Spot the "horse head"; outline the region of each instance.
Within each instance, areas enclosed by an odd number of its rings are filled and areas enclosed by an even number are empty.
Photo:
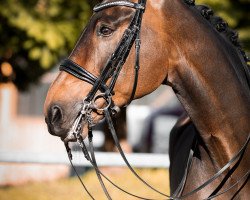
[[[163,41],[165,36],[162,23],[160,6],[153,6],[149,3],[143,17],[139,28],[140,33],[136,32],[135,36],[141,34],[141,42],[140,53],[136,55],[136,49],[131,47],[128,57],[124,58],[124,66],[119,69],[113,69],[113,74],[118,70],[118,74],[112,93],[112,104],[121,107],[129,103],[132,95],[134,98],[139,98],[153,91],[163,83],[166,78],[167,60],[160,55],[166,54],[166,48]],[[113,5],[108,6],[109,1],[104,1],[101,5],[96,7],[92,16],[88,24],[83,31],[75,47],[67,60],[73,65],[77,66],[95,78],[94,82],[101,76],[107,63],[111,60],[114,53],[122,42],[122,38],[128,33],[128,28],[133,28],[134,18],[139,9],[145,8],[137,8],[127,5],[124,0],[125,5],[121,4]],[[49,132],[54,135],[65,138],[81,110],[83,105],[83,101],[92,89],[93,85],[89,83],[91,81],[83,81],[69,73],[64,72],[68,70],[62,70],[56,79],[52,84],[47,95],[44,111]],[[105,92],[98,88],[94,98],[94,103],[98,105],[98,109],[106,106],[107,101],[103,98],[102,93]],[[95,108],[91,114],[94,124],[103,119],[103,114]],[[135,77],[135,73],[134,65],[140,57],[141,67],[139,71],[138,77]],[[113,75],[110,73],[103,83],[107,86],[111,84]],[[83,125],[82,137],[86,136],[87,125]],[[133,89],[135,82],[134,78],[138,79],[138,85],[133,95]],[[132,47],[136,46],[133,42]],[[135,2],[134,5],[140,5]],[[111,1],[114,2],[122,2],[120,1]]]

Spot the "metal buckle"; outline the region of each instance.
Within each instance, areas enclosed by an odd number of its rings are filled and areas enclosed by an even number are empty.
[[[107,95],[106,93],[101,93],[97,95],[96,95],[92,101],[92,104],[93,108],[97,110],[98,111],[102,112],[106,109],[108,109],[111,105],[112,99],[111,95]],[[102,99],[100,98],[104,99],[107,105],[105,107],[99,108],[97,104],[96,103],[97,100],[100,99]]]

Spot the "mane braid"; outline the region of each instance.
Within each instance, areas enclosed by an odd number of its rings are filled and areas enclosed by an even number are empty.
[[[209,7],[205,5],[195,5],[195,0],[184,0],[184,2],[190,6],[194,6],[201,14],[205,19],[209,21],[212,25],[218,32],[226,37],[235,47],[243,57],[245,62],[246,62],[249,67],[248,62],[250,62],[250,60],[247,56],[245,51],[243,49],[239,41],[239,37],[237,31],[234,30],[229,27],[227,22],[222,19],[221,17],[215,16],[213,10]]]

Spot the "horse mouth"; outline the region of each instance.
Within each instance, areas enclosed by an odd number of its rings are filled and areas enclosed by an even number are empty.
[[[68,130],[66,131],[64,135],[60,136],[61,139],[64,143],[75,142],[81,137],[83,139],[85,139],[87,135],[88,131],[88,125],[84,119],[78,126],[79,126],[79,128],[76,132],[73,128],[72,130],[73,127],[72,127]]]
[[[76,136],[69,131],[70,132],[67,132],[66,136],[62,137],[64,136],[60,137],[63,142],[66,143],[72,142],[76,142],[77,140]]]
[[[50,123],[51,122],[47,119],[49,118],[45,118],[45,121],[47,125],[47,129],[50,134],[54,136],[60,137],[62,140],[67,137],[70,130],[68,127],[68,129],[64,128],[61,127],[61,124],[57,124],[57,125]]]

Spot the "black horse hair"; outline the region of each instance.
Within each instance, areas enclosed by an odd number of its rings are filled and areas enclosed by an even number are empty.
[[[209,7],[205,5],[195,5],[195,0],[184,0],[184,2],[190,6],[194,6],[206,20],[208,20],[212,25],[219,33],[224,35],[238,50],[239,52],[243,57],[246,63],[250,61],[250,60],[247,56],[245,51],[243,49],[241,44],[239,40],[238,32],[234,30],[229,27],[227,22],[222,18],[218,16],[214,15],[214,14],[213,10]]]

